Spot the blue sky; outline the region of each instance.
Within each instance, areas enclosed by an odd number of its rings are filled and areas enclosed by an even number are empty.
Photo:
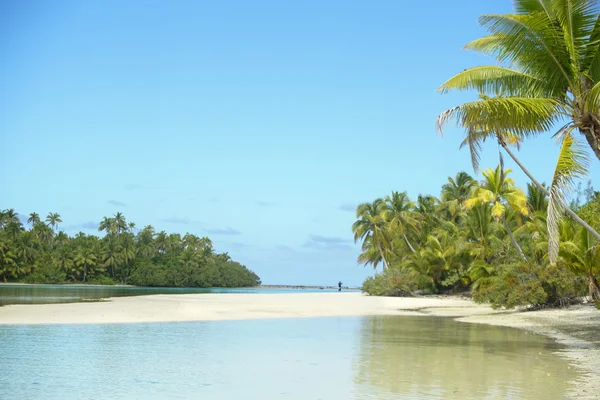
[[[334,284],[339,280],[358,286],[373,269],[355,264],[360,245],[353,245],[351,230],[355,206],[395,190],[439,195],[440,186],[460,169],[472,172],[468,152],[457,150],[463,132],[449,128],[442,140],[433,129],[439,112],[475,97],[468,93],[436,94],[440,84],[462,69],[493,61],[461,49],[464,44],[485,34],[476,21],[480,14],[510,12],[510,0],[463,0],[459,2],[341,1],[280,2],[123,1],[3,2],[0,6],[0,128],[1,208],[15,208],[20,214],[60,212],[65,231],[94,233],[101,218],[119,211],[140,227],[151,223],[157,230],[205,235],[212,238],[218,251],[225,251],[258,273],[266,284]],[[548,135],[525,143],[521,158],[541,180],[550,180],[558,148]],[[482,167],[497,165],[497,147],[490,143],[483,156]],[[518,171],[514,176],[522,187],[527,181]],[[597,177],[598,161],[592,160],[592,176]]]

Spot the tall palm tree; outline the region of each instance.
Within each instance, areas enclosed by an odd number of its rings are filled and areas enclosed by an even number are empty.
[[[35,212],[30,213],[28,220],[26,221],[33,226],[41,221],[40,218],[39,214]]]
[[[378,260],[383,262],[384,269],[389,267],[385,256],[385,252],[390,250],[390,241],[387,231],[387,222],[383,215],[386,208],[385,202],[381,199],[377,199],[372,203],[362,203],[357,207],[356,216],[357,220],[352,226],[352,230],[354,234],[354,241],[363,240],[363,252],[370,251],[369,248],[374,248],[378,252],[380,257]],[[368,261],[376,268],[377,262]],[[359,256],[359,262],[361,262],[361,256]]]
[[[414,211],[415,203],[411,201],[406,192],[397,192],[393,191],[391,195],[385,198],[385,207],[382,212],[383,219],[389,223],[391,228],[402,237],[411,252],[416,253],[415,249],[408,239],[407,234],[412,230],[416,230],[418,222]]]
[[[74,264],[79,267],[81,267],[82,281],[85,282],[87,278],[87,275],[90,270],[96,266],[97,262],[97,258],[93,250],[88,248],[81,248],[77,254],[74,260]],[[73,272],[78,272],[77,270]]]
[[[565,206],[566,193],[572,190],[573,179],[585,174],[587,170],[586,153],[575,136],[576,131],[582,134],[596,157],[600,160],[600,39],[600,19],[596,0],[515,0],[515,13],[503,15],[483,15],[479,22],[490,31],[490,35],[472,42],[465,47],[495,56],[500,63],[506,63],[510,67],[486,66],[467,69],[447,81],[440,87],[440,91],[476,89],[482,94],[479,101],[471,102],[447,110],[438,117],[438,130],[450,120],[456,120],[459,126],[465,128],[474,161],[482,139],[496,136],[500,139],[509,134],[524,138],[550,131],[556,123],[560,123],[558,133],[561,140],[561,148],[553,180],[549,192],[549,247],[550,259],[553,263],[558,255],[558,223],[564,211],[600,240],[600,234]],[[533,181],[536,181],[515,159]],[[504,148],[515,158],[503,143]]]
[[[467,200],[465,204],[468,209],[478,204],[492,204],[492,216],[503,223],[513,245],[522,258],[526,258],[521,248],[514,237],[513,233],[509,226],[506,217],[507,206],[511,208],[517,213],[524,216],[531,215],[527,205],[527,198],[523,192],[515,186],[514,180],[506,176],[511,172],[511,169],[503,170],[499,165],[495,170],[487,169],[482,172],[484,179],[478,187],[474,191],[471,199]]]
[[[126,220],[124,216],[121,212],[117,212],[114,216],[113,221],[114,219],[115,228],[118,235],[122,232],[126,231],[128,226]]]
[[[121,253],[121,247],[117,243],[113,241],[105,242],[104,248],[103,246],[102,251],[102,262],[105,267],[109,267],[111,270],[111,275],[113,279],[115,276],[115,270],[122,264],[123,260]]]
[[[58,228],[58,224],[63,222],[59,213],[49,213],[46,218],[46,222],[54,229]]]
[[[98,227],[98,231],[100,232],[104,231],[105,233],[109,235],[115,232],[115,222],[113,218],[111,218],[104,216]]]

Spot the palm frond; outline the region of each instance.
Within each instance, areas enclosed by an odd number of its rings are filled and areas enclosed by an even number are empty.
[[[581,147],[579,143],[572,135],[573,127],[564,131],[561,138],[562,142],[550,189],[550,194],[548,202],[548,232],[549,238],[548,249],[550,261],[554,263],[558,257],[560,237],[559,236],[559,222],[562,217],[566,202],[566,194],[573,188],[573,184],[575,180],[584,176],[587,172],[588,157],[586,152]]]
[[[508,68],[493,66],[481,66],[464,70],[445,82],[439,87],[437,92],[446,93],[452,90],[476,90],[482,93],[498,95],[500,94],[509,95],[522,94],[524,91],[524,87],[528,87],[534,94],[536,87],[541,86],[541,82],[534,77],[519,71]]]
[[[436,121],[436,129],[441,135],[444,128],[450,121],[454,121],[458,127],[469,129],[479,132],[487,132],[488,136],[497,131],[509,131],[514,135],[523,137],[543,133],[550,129],[559,118],[564,108],[556,99],[544,98],[506,97],[494,97],[466,103],[445,111],[439,115]]]

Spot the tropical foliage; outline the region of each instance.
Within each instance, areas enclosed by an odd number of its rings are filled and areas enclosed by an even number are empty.
[[[168,234],[163,231],[157,233],[150,224],[135,233],[135,224],[127,222],[122,213],[118,213],[112,217],[104,217],[97,231],[104,233],[103,237],[81,233],[71,237],[57,229],[62,220],[58,213],[49,213],[44,223],[37,213],[31,213],[27,219],[30,229],[25,229],[17,213],[11,208],[0,212],[0,280],[7,282],[52,283],[76,282],[81,283],[127,283],[146,286],[213,287],[246,287],[261,284],[258,276],[244,266],[232,260],[227,253],[215,254],[211,239],[190,234]]]
[[[600,160],[600,17],[597,0],[514,0],[515,13],[500,15],[482,15],[479,20],[481,25],[488,30],[489,35],[471,42],[464,48],[495,57],[498,63],[491,66],[480,66],[464,70],[442,84],[439,90],[443,93],[453,90],[474,90],[480,93],[479,100],[460,105],[443,112],[438,118],[439,131],[450,121],[465,129],[466,137],[463,145],[469,145],[474,166],[478,164],[482,142],[487,139],[498,140],[506,149],[506,144],[515,144],[526,138],[549,132],[555,133],[561,147],[549,191],[547,222],[550,260],[556,262],[559,254],[559,222],[565,212],[574,217],[566,207],[566,199],[575,179],[587,173],[588,149]],[[583,226],[596,238],[600,239],[598,231],[576,219]],[[580,137],[586,142],[587,146],[579,142]]]
[[[600,246],[598,241],[586,230],[569,218],[563,218],[559,225],[560,233],[558,263],[550,263],[548,253],[547,194],[536,186],[529,185],[526,192],[521,190],[510,177],[512,170],[500,167],[484,170],[480,183],[463,171],[450,178],[442,187],[440,198],[420,195],[414,203],[405,192],[393,192],[390,196],[359,205],[356,214],[357,220],[352,227],[356,241],[361,241],[363,249],[357,261],[376,268],[382,264],[382,271],[364,282],[363,291],[373,295],[405,295],[472,290],[476,300],[509,307],[521,305],[562,305],[589,293],[597,302],[600,298],[597,281],[600,274]],[[577,207],[577,212],[596,224],[600,219],[600,193],[591,191],[584,204]]]

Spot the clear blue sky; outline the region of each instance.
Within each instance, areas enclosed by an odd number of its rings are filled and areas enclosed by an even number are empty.
[[[0,6],[0,169],[0,208],[15,208],[20,214],[60,212],[65,231],[94,233],[101,218],[119,211],[140,227],[151,223],[158,230],[211,236],[218,251],[225,251],[257,272],[267,284],[334,284],[339,280],[358,286],[373,269],[355,264],[360,247],[353,244],[351,230],[355,206],[395,190],[438,195],[440,186],[459,170],[471,171],[468,152],[457,150],[463,132],[450,128],[443,140],[434,133],[434,120],[441,111],[472,98],[474,94],[439,95],[435,90],[447,78],[465,68],[492,61],[461,49],[464,44],[484,34],[477,22],[479,14],[510,12],[510,0],[463,0],[459,2],[349,1],[176,1],[37,1],[4,1]],[[541,180],[550,180],[557,149],[548,135],[525,144],[521,158]],[[497,148],[492,144],[485,151],[482,167],[497,165]],[[526,179],[516,172],[517,182],[524,187]],[[597,160],[592,161],[592,175],[599,168]]]

